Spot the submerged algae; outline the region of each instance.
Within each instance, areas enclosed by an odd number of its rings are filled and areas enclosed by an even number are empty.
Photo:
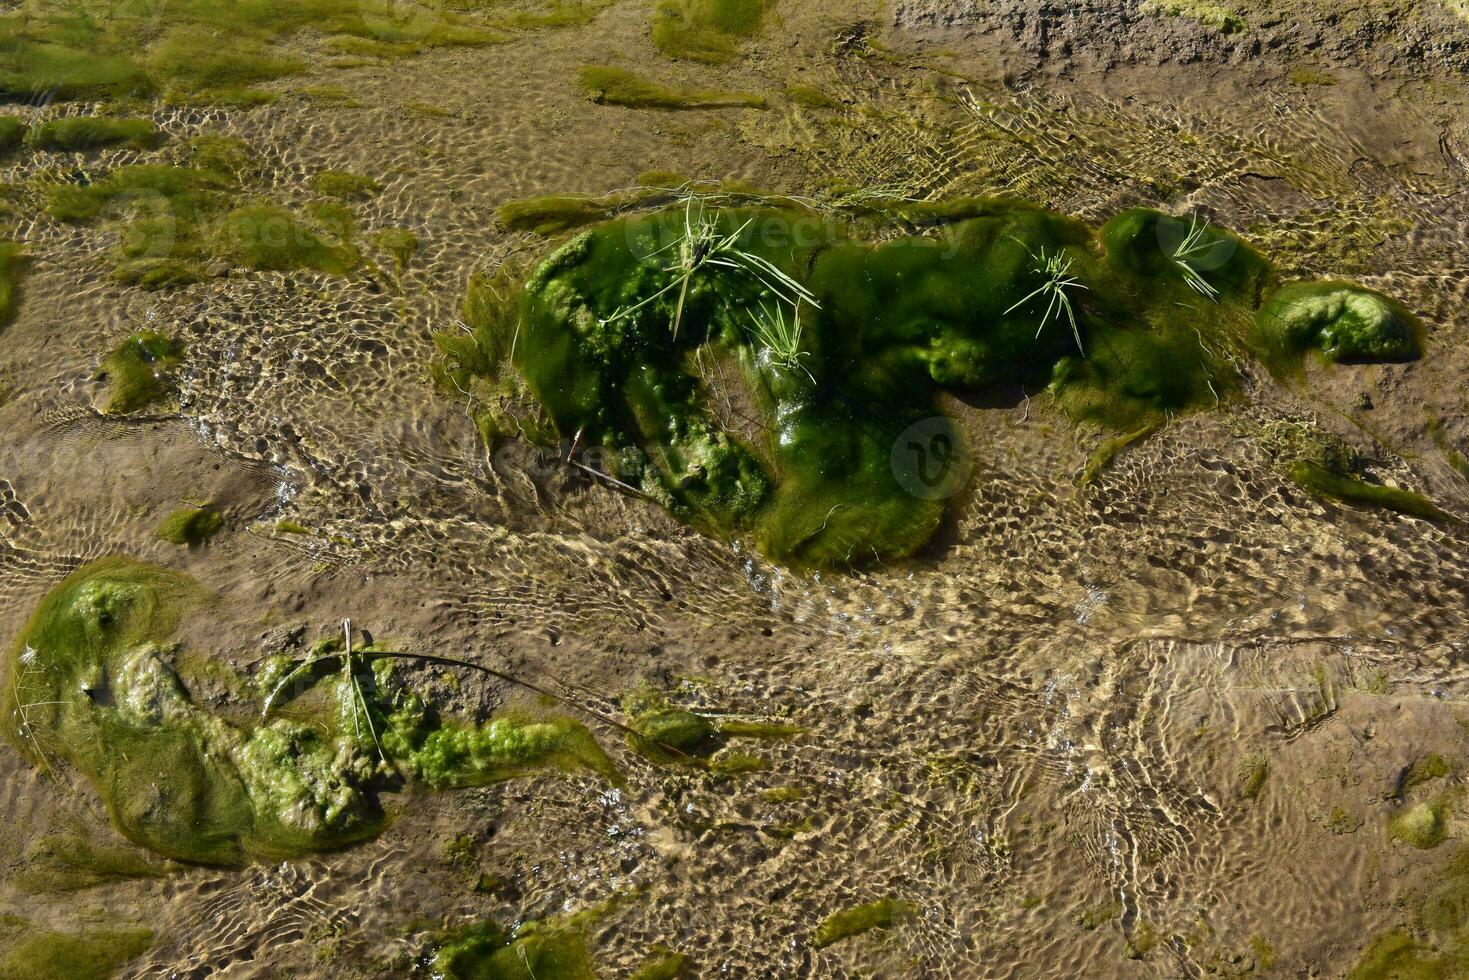
[[[912,917],[919,911],[911,903],[891,898],[881,900],[835,913],[825,919],[812,935],[811,944],[817,948],[823,948],[874,929],[888,929]]]
[[[1355,476],[1333,471],[1313,462],[1302,460],[1289,465],[1287,472],[1295,482],[1318,497],[1337,500],[1360,506],[1375,506],[1429,520],[1458,523],[1459,519],[1443,510],[1422,495],[1404,489],[1368,482]]]
[[[169,514],[157,528],[157,534],[164,541],[180,546],[195,547],[208,541],[223,526],[223,516],[211,507],[206,507],[182,509]]]
[[[1460,849],[1414,898],[1415,909],[1410,921],[1379,936],[1367,945],[1355,967],[1347,974],[1348,980],[1452,980],[1469,974],[1469,851]]]
[[[1368,361],[1373,362],[1414,360],[1422,354],[1418,336],[1421,330],[1415,318],[1399,304],[1374,291],[1341,282],[1294,283],[1281,288],[1260,308],[1252,341],[1265,358],[1296,354],[1310,347],[1316,347],[1332,362]]]
[[[433,976],[442,980],[595,980],[597,975],[585,942],[581,917],[574,916],[564,921],[528,921],[511,933],[488,920],[441,933],[427,964]]]
[[[149,406],[169,396],[173,389],[173,374],[181,363],[183,348],[179,342],[149,330],[133,335],[104,359],[96,377],[109,383],[109,394],[103,410],[105,414],[126,414]]]
[[[28,257],[20,244],[0,240],[0,326],[7,324],[15,313],[19,289],[19,282]]]
[[[737,56],[740,42],[757,32],[767,8],[773,5],[769,0],[660,0],[654,10],[654,19],[651,34],[654,43],[662,53],[670,57],[714,63],[728,62]]]
[[[1124,432],[1145,432],[1177,413],[1215,406],[1234,388],[1258,309],[1277,281],[1268,263],[1238,238],[1218,229],[1137,208],[1097,229],[1036,207],[1000,200],[964,200],[868,218],[905,221],[924,233],[873,245],[854,227],[796,207],[717,207],[691,196],[681,208],[611,221],[576,236],[543,261],[523,289],[518,318],[496,313],[498,323],[515,325],[514,362],[564,438],[600,448],[607,473],[711,533],[751,536],[766,555],[797,566],[819,566],[910,555],[931,539],[970,465],[960,435],[937,408],[939,393],[1013,384],[1045,386],[1068,417]],[[752,402],[760,417],[750,431],[728,432],[707,405],[731,397]],[[704,366],[719,359],[737,364],[742,391],[732,392]]]
[[[42,149],[62,151],[83,151],[118,145],[124,145],[138,149],[150,148],[160,137],[152,120],[137,118],[118,118],[102,116],[76,116],[47,121],[32,127],[26,135],[26,141],[31,145]]]
[[[227,864],[335,848],[376,834],[386,821],[374,795],[404,771],[438,785],[469,785],[520,775],[542,766],[575,764],[610,776],[615,774],[586,729],[568,720],[497,719],[482,728],[431,721],[416,693],[376,683],[386,675],[381,669],[362,678],[336,670],[319,675],[282,666],[275,684],[298,676],[303,689],[330,677],[337,706],[336,717],[261,722],[248,728],[227,722],[195,705],[169,661],[166,644],[186,610],[204,600],[197,586],[180,574],[118,557],[93,563],[76,572],[47,595],[9,657],[0,706],[10,736],[43,767],[61,758],[81,772],[102,797],[112,821],[127,839],[166,856],[192,862]]]
[[[582,89],[592,101],[632,108],[675,110],[737,107],[761,109],[766,108],[767,102],[762,96],[741,92],[697,89],[659,84],[629,70],[614,66],[586,65],[580,69],[578,78]]]
[[[153,945],[153,932],[147,929],[94,929],[83,932],[66,933],[37,929],[19,917],[4,915],[0,917],[0,948],[5,951],[0,959],[0,980],[89,980],[111,976],[126,962],[138,956]]]
[[[725,746],[731,738],[786,739],[801,734],[804,729],[791,725],[723,717],[712,717],[672,705],[660,691],[640,690],[623,697],[623,707],[631,719],[630,746],[652,762],[667,763],[702,761]],[[729,756],[708,763],[711,771],[731,773],[765,767],[762,759],[757,766],[750,764],[751,756]]]

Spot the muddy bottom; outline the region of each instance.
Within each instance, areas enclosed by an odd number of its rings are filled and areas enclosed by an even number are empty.
[[[156,977],[423,977],[444,929],[482,921],[575,923],[598,977],[1448,977],[1469,975],[1469,801],[1462,792],[1469,761],[1469,529],[1321,498],[1291,480],[1277,453],[1282,427],[1350,446],[1371,479],[1421,492],[1452,517],[1469,517],[1469,15],[1451,3],[1253,5],[1156,4],[782,3],[721,63],[671,57],[655,43],[649,4],[613,1],[579,17],[517,24],[495,45],[431,48],[401,58],[332,56],[310,29],[281,43],[308,68],[261,84],[276,100],[251,107],[154,100],[132,108],[158,125],[162,145],[6,157],[7,233],[31,255],[14,317],[0,335],[0,626],[8,648],[49,589],[92,559],[125,554],[187,573],[218,598],[178,629],[178,648],[214,659],[224,679],[191,692],[210,709],[250,718],[255,707],[228,679],[353,627],[397,648],[471,660],[551,692],[596,735],[623,778],[546,771],[480,788],[438,791],[409,782],[384,790],[385,830],[345,850],[226,868],[162,861],[119,836],[88,782],[13,745],[0,748],[0,976],[33,976],[37,936],[138,950],[57,974]],[[1243,363],[1241,389],[1214,409],[1178,416],[1082,481],[1110,433],[1071,424],[1040,388],[945,402],[976,463],[937,537],[917,558],[851,570],[796,572],[696,529],[520,437],[483,441],[470,399],[444,384],[435,334],[459,332],[470,277],[529,265],[569,234],[508,226],[499,207],[542,194],[608,195],[658,180],[651,172],[806,197],[848,187],[922,201],[1003,194],[1097,222],[1135,205],[1208,218],[1245,236],[1289,276],[1349,279],[1394,296],[1423,319],[1424,357],[1401,365],[1308,365],[1289,378]],[[370,176],[380,186],[348,204],[366,261],[347,273],[216,268],[194,283],[152,291],[113,278],[114,227],[60,222],[39,206],[47,185],[140,162],[174,162],[202,134],[238,136],[262,161],[252,196],[300,209],[318,198],[323,169]],[[626,693],[646,689],[711,718],[776,721],[796,734],[728,739],[704,765],[649,758],[617,726]],[[105,355],[144,329],[183,341],[174,395],[132,414],[106,414]],[[443,712],[478,719],[554,703],[531,689],[437,664],[406,671]],[[587,64],[625,67],[664,85],[757,96],[760,104],[646,109],[589,96],[577,74]],[[222,529],[195,547],[159,539],[165,516],[207,503]],[[410,229],[419,245],[403,265],[366,243],[381,229]],[[94,108],[59,100],[12,109],[32,122]]]

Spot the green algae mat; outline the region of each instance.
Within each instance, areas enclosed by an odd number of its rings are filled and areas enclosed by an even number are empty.
[[[727,206],[691,193],[679,207],[607,221],[572,237],[536,267],[510,311],[481,284],[472,288],[466,314],[476,330],[473,348],[448,347],[459,368],[491,373],[505,360],[522,375],[570,451],[595,450],[592,468],[616,485],[653,499],[689,523],[719,537],[749,537],[768,558],[799,567],[859,564],[914,555],[930,541],[975,468],[983,466],[942,411],[943,398],[1004,386],[1022,393],[1049,390],[1069,419],[1139,436],[1177,414],[1218,406],[1237,389],[1241,359],[1254,357],[1276,371],[1291,371],[1308,349],[1331,361],[1391,361],[1417,358],[1419,325],[1400,304],[1369,290],[1343,282],[1283,283],[1264,257],[1224,229],[1143,209],[1125,212],[1100,228],[1022,203],[991,199],[896,207],[848,221],[789,206]],[[714,414],[711,365],[729,365],[753,424],[733,433]]]
[[[157,853],[185,861],[226,865],[332,849],[375,835],[387,823],[377,793],[412,779],[439,789],[483,785],[546,769],[591,772],[616,783],[618,771],[583,725],[566,717],[501,715],[479,725],[442,718],[417,694],[392,681],[391,662],[367,646],[353,654],[332,642],[320,645],[299,663],[277,658],[260,673],[254,699],[264,706],[256,719],[226,719],[197,706],[173,666],[177,654],[169,642],[184,615],[200,612],[210,599],[195,582],[178,573],[125,558],[112,558],[82,568],[48,594],[8,658],[9,686],[0,701],[11,737],[44,769],[61,760],[75,767],[99,793],[115,826],[129,839]],[[325,690],[325,704],[303,716],[267,718],[273,706],[317,688]]]

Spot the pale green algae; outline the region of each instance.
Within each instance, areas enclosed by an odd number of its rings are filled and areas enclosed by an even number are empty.
[[[893,898],[885,898],[878,901],[837,912],[827,917],[812,934],[811,944],[817,948],[823,948],[874,929],[888,929],[913,917],[919,911],[913,904]]]
[[[104,414],[127,414],[155,404],[171,395],[174,388],[174,374],[182,362],[183,346],[180,342],[153,331],[143,331],[129,337],[103,360],[96,377],[106,382],[109,390],[103,409]]]
[[[707,764],[712,771],[732,774],[765,768],[764,761],[752,756],[735,755],[705,763],[708,757],[721,749],[733,738],[748,738],[782,740],[801,734],[804,730],[797,726],[774,722],[710,716],[672,705],[663,693],[655,690],[644,689],[628,693],[622,700],[622,705],[630,720],[629,743],[633,749],[651,761],[659,763],[694,763]]]
[[[1376,292],[1341,282],[1295,283],[1277,290],[1258,314],[1255,338],[1265,355],[1291,354],[1315,346],[1331,361],[1406,361],[1420,357],[1419,327],[1414,317],[1398,303]]]
[[[483,726],[437,721],[418,695],[392,684],[384,663],[353,685],[338,670],[296,673],[300,686],[328,685],[336,711],[306,719],[280,718],[247,726],[229,722],[195,705],[170,663],[169,641],[183,614],[207,601],[197,585],[182,575],[123,557],[85,565],[48,594],[8,658],[6,689],[0,693],[0,709],[12,739],[44,768],[65,760],[94,785],[117,829],[130,840],[165,856],[199,863],[236,864],[339,847],[375,834],[386,824],[375,793],[405,775],[438,786],[474,785],[522,775],[549,766],[586,769],[615,779],[613,766],[583,727],[566,719],[497,718]],[[293,669],[278,663],[260,678],[271,689]],[[314,651],[319,662],[329,663],[330,643]]]
[[[1368,943],[1355,967],[1347,974],[1348,980],[1454,980],[1469,975],[1469,850],[1460,850],[1422,886],[1409,892],[1407,904],[1412,910],[1408,920]]]
[[[93,928],[78,932],[61,932],[35,928],[25,920],[12,915],[0,915],[0,980],[96,980],[114,975],[124,964],[150,948],[153,942],[153,933],[148,929]]]
[[[796,353],[776,357],[753,322],[791,292],[773,287],[774,276],[705,264],[680,288],[688,252],[689,207],[612,220],[575,236],[546,258],[524,286],[517,316],[472,287],[466,313],[477,335],[445,352],[463,374],[494,373],[508,353],[562,438],[600,449],[599,466],[696,526],[720,536],[749,536],[766,556],[798,567],[843,564],[911,555],[930,540],[963,482],[934,490],[922,479],[936,468],[969,466],[962,436],[941,415],[938,396],[1007,384],[1049,390],[1066,416],[1121,432],[1143,433],[1176,414],[1216,406],[1237,386],[1236,358],[1264,343],[1272,320],[1255,316],[1278,282],[1269,264],[1235,235],[1201,224],[1189,266],[1174,257],[1192,224],[1144,208],[1125,212],[1099,229],[1030,205],[997,199],[875,206],[850,223],[791,206],[700,208],[708,234],[799,283],[815,300],[798,304],[802,325]],[[710,383],[704,364],[729,361],[761,417],[759,433],[740,439],[724,429],[708,409]],[[1044,256],[1068,260],[1078,340],[1065,317],[1046,318]],[[1332,350],[1384,351],[1382,344],[1339,338],[1374,336],[1327,312],[1310,317],[1317,335],[1337,337]],[[875,246],[868,239],[896,223],[917,232]],[[1294,308],[1299,286],[1273,309]],[[1364,301],[1342,302],[1343,311],[1361,311]]]
[[[659,0],[654,9],[651,34],[654,44],[668,57],[714,63],[728,62],[738,56],[740,42],[758,33],[764,14],[774,4],[769,0]]]
[[[427,963],[431,975],[442,980],[595,980],[597,974],[586,946],[582,916],[573,916],[563,921],[528,921],[511,932],[487,921],[447,931],[441,934]]]
[[[179,546],[194,547],[205,543],[223,527],[223,515],[208,506],[197,508],[185,508],[170,513],[158,526],[156,533],[162,540]]]

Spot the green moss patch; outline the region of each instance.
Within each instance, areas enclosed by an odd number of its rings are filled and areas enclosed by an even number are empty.
[[[574,916],[566,921],[528,921],[513,931],[505,930],[492,922],[477,923],[441,933],[428,960],[432,974],[445,980],[595,980],[597,974],[587,948],[580,919]]]
[[[1334,471],[1313,462],[1303,460],[1289,465],[1287,472],[1294,481],[1317,497],[1360,506],[1378,507],[1429,520],[1458,523],[1459,519],[1443,510],[1422,495],[1406,490],[1365,481],[1355,476]]]
[[[29,257],[21,244],[0,240],[0,326],[4,326],[13,318],[19,303],[20,282]]]
[[[318,173],[311,178],[311,186],[319,194],[344,200],[355,201],[367,200],[379,193],[382,188],[379,182],[368,176],[337,170],[327,170]]]
[[[1415,317],[1399,304],[1379,293],[1346,283],[1295,283],[1281,288],[1259,309],[1251,344],[1267,359],[1295,355],[1309,348],[1317,348],[1332,362],[1383,362],[1415,360],[1422,354],[1419,339],[1421,328]]]
[[[614,779],[616,771],[583,727],[566,719],[498,718],[479,726],[437,719],[417,694],[393,684],[384,661],[334,659],[332,643],[318,645],[306,662],[273,661],[259,678],[266,695],[259,722],[247,726],[226,720],[196,706],[172,664],[178,661],[169,641],[182,616],[206,600],[197,587],[180,574],[118,557],[87,565],[62,582],[44,600],[8,657],[7,674],[15,682],[0,694],[0,710],[11,738],[41,766],[72,765],[95,787],[118,831],[136,844],[178,860],[225,865],[336,848],[378,833],[384,823],[375,792],[406,775],[440,786],[472,785],[522,775],[547,766],[589,769]],[[327,694],[325,708],[306,699],[288,718],[268,716],[272,705],[316,690]]]
[[[72,980],[109,977],[128,961],[140,955],[153,945],[153,933],[146,929],[110,929],[96,928],[74,933],[64,933],[34,928],[22,918],[0,915],[0,956],[0,980]]]
[[[183,347],[179,342],[154,332],[146,331],[131,336],[103,360],[97,376],[108,384],[108,395],[102,411],[107,414],[124,414],[140,410],[169,397],[174,389],[174,373],[182,362]]]
[[[286,271],[310,269],[341,275],[351,271],[359,262],[360,256],[356,248],[346,241],[334,241],[320,230],[283,208],[267,205],[257,205],[231,211],[215,230],[214,247],[219,254],[246,268],[267,271]]]
[[[120,145],[146,150],[161,138],[151,120],[134,118],[117,118],[102,116],[78,116],[51,120],[37,125],[29,130],[26,139],[29,144],[40,149],[60,151],[84,151]]]
[[[1233,10],[1224,6],[1191,0],[1146,0],[1139,9],[1146,14],[1187,18],[1226,34],[1242,33],[1247,26],[1243,18]]]
[[[81,16],[62,6],[28,9],[0,17],[0,94],[23,99],[44,91],[62,99],[118,99],[163,95],[173,99],[249,106],[272,98],[258,86],[308,69],[306,62],[285,50],[291,40],[302,34],[350,39],[377,46],[378,55],[403,56],[431,47],[500,43],[506,36],[475,17],[437,5],[410,13],[384,0],[306,0],[293,4],[235,3],[228,0],[188,0],[160,10],[146,3],[125,2],[109,7],[106,17]]]
[[[1430,849],[1441,843],[1445,837],[1448,808],[1447,801],[1432,801],[1404,807],[1391,817],[1388,824],[1388,837],[1418,849]]]
[[[1410,892],[1411,918],[1367,944],[1354,968],[1347,974],[1348,980],[1452,980],[1469,974],[1469,851],[1460,850],[1420,888]]]
[[[419,238],[413,231],[403,228],[382,228],[373,234],[372,241],[377,247],[391,256],[400,275],[406,270],[420,246]]]
[[[768,105],[764,97],[750,93],[701,89],[666,85],[649,80],[629,70],[612,66],[585,65],[581,68],[578,76],[581,89],[593,102],[634,108],[672,110],[736,107],[763,109]]]
[[[194,143],[194,166],[138,164],[121,167],[90,183],[59,185],[48,190],[48,212],[60,222],[109,225],[117,236],[111,255],[116,264],[114,277],[125,283],[152,289],[184,285],[206,278],[210,264],[221,262],[250,269],[281,271],[311,269],[344,276],[358,265],[361,255],[350,239],[353,222],[346,208],[333,202],[316,202],[305,217],[269,203],[235,206],[257,164],[246,147],[234,140],[216,138]]]
[[[786,739],[802,733],[802,729],[791,725],[726,717],[712,717],[672,705],[660,691],[640,690],[623,697],[623,707],[630,719],[634,734],[629,736],[630,745],[646,758],[659,763],[700,763],[727,745],[731,738]],[[725,769],[738,769],[738,764],[728,761],[731,757],[724,757]],[[706,764],[716,771],[720,768],[720,759]],[[762,759],[761,764],[745,771],[766,767]]]
[[[715,63],[728,62],[738,55],[741,43],[757,33],[771,0],[661,0],[654,8],[652,38],[659,50],[668,57]]]
[[[22,120],[13,116],[0,116],[0,153],[12,152],[21,146],[28,132],[28,125]]]
[[[1127,211],[1100,229],[1018,202],[977,199],[873,211],[852,225],[799,208],[724,206],[697,195],[668,210],[604,222],[555,250],[530,277],[514,309],[509,290],[496,290],[494,303],[473,292],[467,316],[476,336],[453,338],[461,389],[470,376],[493,370],[508,353],[563,439],[599,449],[595,468],[714,534],[751,537],[766,555],[797,566],[833,565],[912,555],[930,539],[974,468],[962,435],[938,409],[940,394],[1016,384],[1048,390],[1069,418],[1141,438],[1176,414],[1217,406],[1237,387],[1236,358],[1246,351],[1258,304],[1275,282],[1269,265],[1244,242],[1222,230],[1145,210]],[[717,398],[751,404],[755,420],[750,429],[731,431],[709,407]],[[895,220],[919,233],[891,238]],[[1130,440],[1104,444],[1113,454]]]
[[[815,948],[823,948],[874,929],[889,929],[917,915],[917,907],[907,902],[891,898],[886,898],[875,902],[835,913],[824,920],[813,933],[811,943]]]
[[[217,511],[209,507],[181,509],[170,514],[159,524],[156,532],[159,538],[169,543],[181,546],[196,547],[206,542],[222,528],[223,516]]]

